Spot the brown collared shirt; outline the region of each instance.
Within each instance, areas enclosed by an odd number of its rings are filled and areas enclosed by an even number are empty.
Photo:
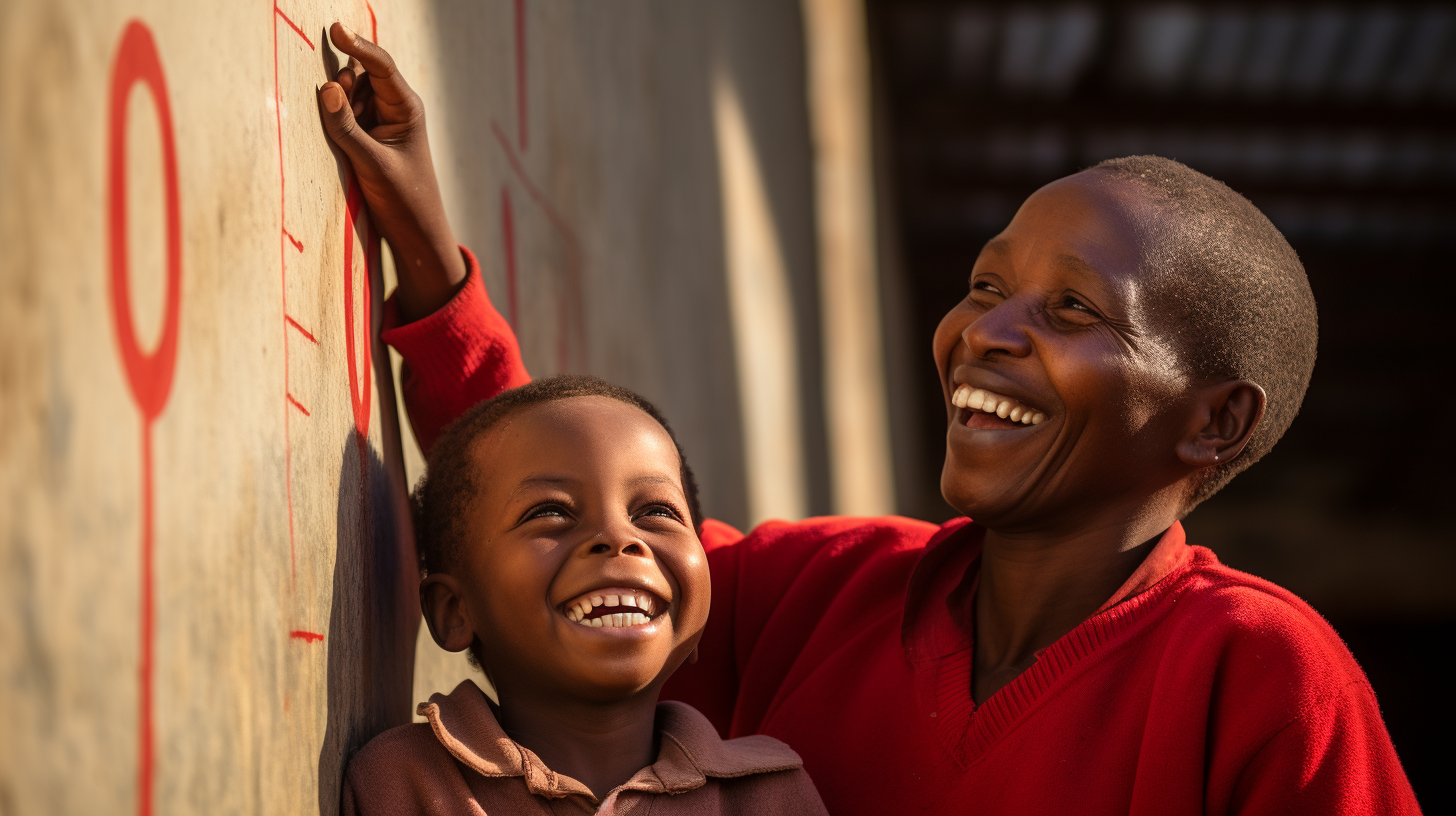
[[[504,814],[651,814],[655,816],[707,816],[711,814],[825,814],[823,805],[797,754],[781,741],[762,735],[724,741],[703,715],[682,703],[664,702],[657,707],[660,747],[657,760],[600,800],[583,783],[552,771],[530,750],[513,741],[498,724],[482,691],[467,679],[449,695],[435,694],[417,710],[429,721],[398,727],[373,739],[351,762],[344,781],[343,814],[469,814],[473,816]]]

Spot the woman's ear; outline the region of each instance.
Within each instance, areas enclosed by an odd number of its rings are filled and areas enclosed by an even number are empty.
[[[1266,403],[1266,395],[1261,387],[1247,380],[1237,379],[1210,385],[1203,389],[1196,403],[1196,412],[1186,433],[1177,445],[1177,454],[1184,463],[1200,469],[1215,466],[1231,461],[1241,454],[1262,417]]]
[[[445,573],[433,573],[422,579],[419,592],[423,616],[435,642],[446,651],[459,652],[469,648],[475,640],[475,631],[463,602],[463,597],[458,583],[453,576]]]

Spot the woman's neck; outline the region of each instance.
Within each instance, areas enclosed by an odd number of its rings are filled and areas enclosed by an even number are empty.
[[[535,753],[551,770],[582,782],[600,799],[656,760],[657,746],[655,714],[658,690],[654,689],[623,701],[603,704],[575,700],[543,699],[524,690],[516,690],[514,694],[501,693],[502,705],[494,709],[505,732],[515,741]]]
[[[973,604],[974,638],[973,699],[979,704],[1035,663],[1036,655],[1086,620],[1126,582],[1146,557],[1159,536],[1173,523],[1177,514],[1139,512],[1112,519],[1105,518],[1071,532],[1001,534],[992,529],[986,532]]]

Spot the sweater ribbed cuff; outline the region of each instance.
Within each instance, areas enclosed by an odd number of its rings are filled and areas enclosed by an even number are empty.
[[[429,382],[454,382],[462,376],[462,361],[482,359],[484,350],[479,327],[501,319],[490,300],[482,280],[478,260],[468,248],[461,246],[460,250],[467,267],[466,281],[452,298],[440,309],[414,322],[403,323],[394,293],[385,301],[381,339],[400,353],[413,375]]]

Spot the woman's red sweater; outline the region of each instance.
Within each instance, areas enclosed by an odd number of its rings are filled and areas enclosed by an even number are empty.
[[[763,732],[785,741],[801,755],[832,814],[968,813],[973,814],[1403,814],[1419,812],[1365,676],[1335,632],[1311,607],[1278,586],[1221,565],[1212,551],[1185,543],[1182,525],[1173,524],[1129,581],[1085,622],[1042,652],[1034,665],[979,706],[971,699],[972,628],[951,613],[967,607],[984,530],[965,518],[936,526],[898,517],[765,522],[746,535],[710,519],[701,531],[712,573],[713,607],[698,661],[675,674],[664,695],[693,704],[727,737]],[[416,435],[427,449],[447,422],[470,406],[529,379],[510,328],[491,306],[469,252],[470,279],[448,307],[403,327],[390,309],[385,338],[405,359],[404,397]]]

